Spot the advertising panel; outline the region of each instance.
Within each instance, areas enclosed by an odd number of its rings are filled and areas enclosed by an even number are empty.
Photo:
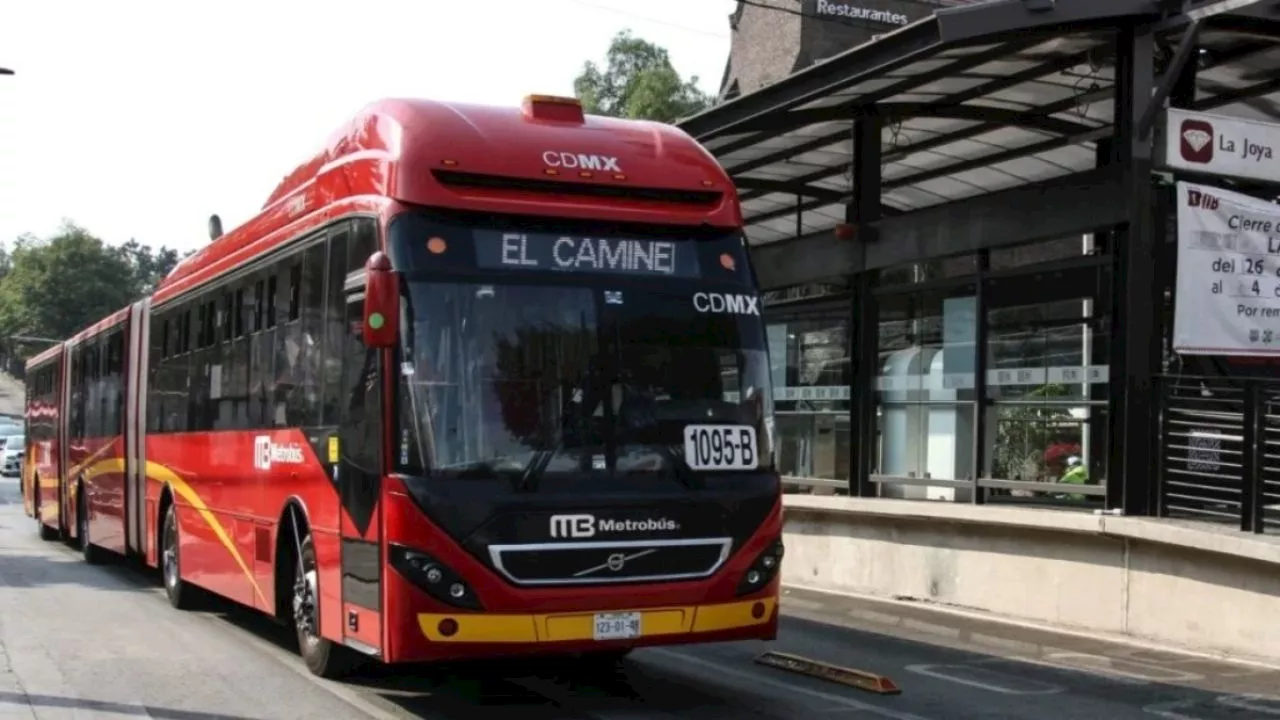
[[[1173,349],[1182,354],[1213,355],[1280,356],[1280,205],[1223,189],[1180,181],[1177,185],[1177,219],[1178,249]]]

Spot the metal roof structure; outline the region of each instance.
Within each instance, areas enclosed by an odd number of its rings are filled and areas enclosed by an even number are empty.
[[[749,240],[753,246],[830,233],[844,218],[853,193],[853,120],[872,112],[881,117],[882,215],[891,216],[1095,169],[1095,142],[1114,134],[1115,40],[1120,27],[1142,21],[1155,24],[1157,53],[1172,57],[1187,26],[1195,23],[1199,51],[1196,96],[1192,109],[1280,122],[1280,2],[1204,1],[1173,7],[1146,0],[997,0],[989,3],[947,9],[793,75],[777,83],[684,120],[680,125],[714,153],[738,186]]]

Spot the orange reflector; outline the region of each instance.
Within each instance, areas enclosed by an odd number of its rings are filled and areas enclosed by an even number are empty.
[[[710,187],[714,185],[714,181],[710,180],[703,180],[701,184],[707,187]]]
[[[720,254],[720,263],[724,269],[731,271],[736,270],[736,263],[732,255],[726,253]]]
[[[431,237],[427,243],[427,248],[430,253],[435,254],[441,254],[445,252],[447,248],[447,243],[443,238],[437,237]]]
[[[592,172],[588,171],[580,171],[578,176],[585,178],[591,178],[594,176]]]
[[[442,164],[449,166],[455,166],[459,164],[456,160],[448,159],[443,159]]]
[[[628,177],[624,174],[616,174],[612,177],[616,180],[620,180],[620,181],[628,179],[626,178]]]
[[[558,170],[550,168],[546,168],[542,171],[548,175],[557,175],[559,174]]]
[[[837,666],[785,653],[769,652],[755,658],[756,663],[770,667],[834,682],[877,694],[899,694],[902,690],[887,677],[854,669]]]

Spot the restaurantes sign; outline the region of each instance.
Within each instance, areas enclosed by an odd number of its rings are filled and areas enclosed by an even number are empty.
[[[1163,142],[1164,164],[1171,169],[1212,175],[1280,182],[1280,125],[1171,108],[1167,111]]]
[[[818,16],[842,18],[853,20],[874,22],[892,25],[905,25],[909,23],[909,18],[905,14],[888,10],[871,8],[861,4],[828,0],[816,0],[815,12]]]

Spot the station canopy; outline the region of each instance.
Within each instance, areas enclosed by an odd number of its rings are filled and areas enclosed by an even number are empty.
[[[1052,10],[1039,12],[1022,0],[997,0],[989,3],[949,8],[680,123],[715,155],[738,185],[749,242],[755,246],[828,232],[845,220],[845,207],[852,195],[853,120],[874,109],[882,119],[882,215],[891,216],[1096,168],[1095,142],[1113,134],[1117,29],[1141,20],[1157,23],[1156,52],[1171,58],[1192,19],[1185,13],[1217,3],[1200,2],[1160,19],[1156,3],[1133,0],[1058,0]],[[1269,0],[1205,17],[1200,24],[1196,99],[1191,109],[1280,123],[1280,2]]]

